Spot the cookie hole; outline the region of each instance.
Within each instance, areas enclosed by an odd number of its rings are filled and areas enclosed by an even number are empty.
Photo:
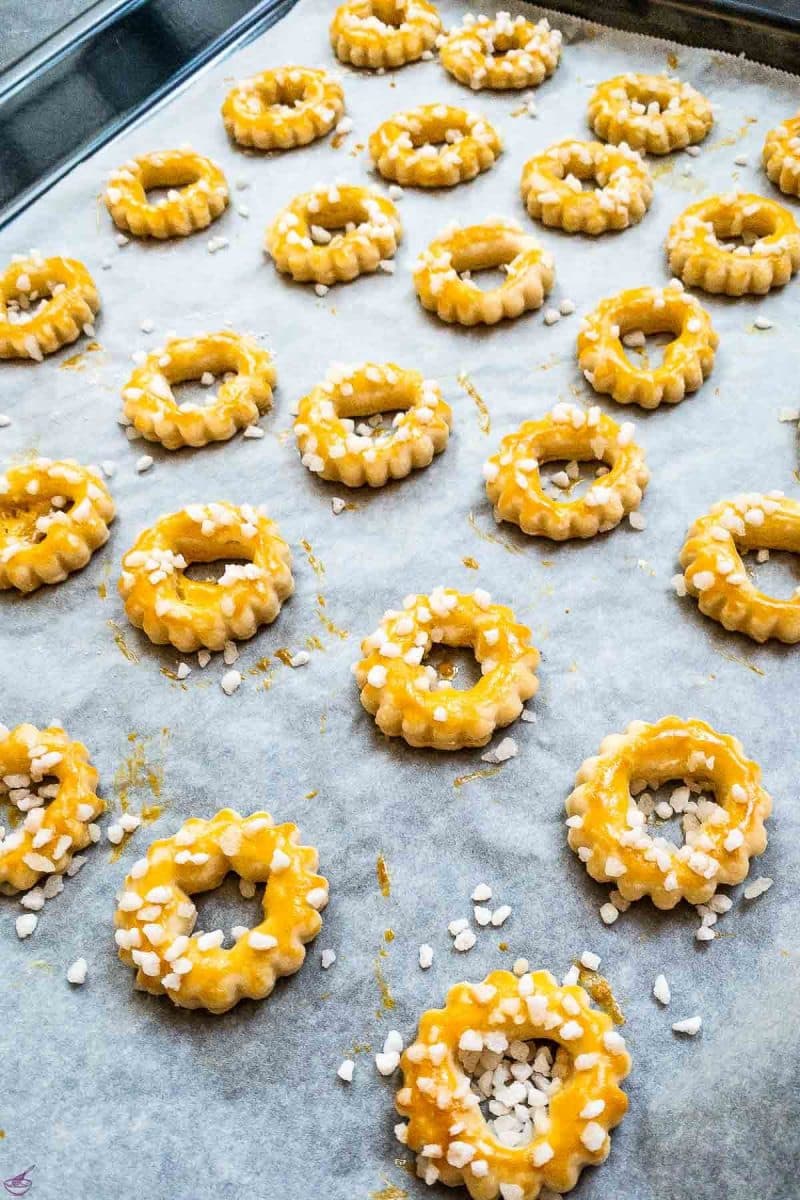
[[[486,1034],[484,1049],[480,1051],[458,1050],[458,1061],[469,1079],[471,1090],[480,1097],[480,1109],[492,1133],[502,1145],[512,1148],[527,1146],[540,1132],[545,1133],[551,1097],[561,1090],[573,1069],[573,1058],[564,1047],[547,1039],[512,1040],[501,1033]]]
[[[228,948],[236,942],[230,930],[237,926],[243,926],[250,929],[258,925],[264,920],[263,903],[264,884],[258,884],[252,897],[245,897],[240,890],[240,878],[230,871],[219,887],[206,892],[193,894],[192,899],[197,911],[194,934],[222,929],[225,935],[223,947]]]
[[[220,385],[235,377],[235,373],[228,372],[221,376],[213,376],[209,372],[203,383],[202,378],[179,381],[170,385],[176,404],[184,411],[205,408],[217,401],[217,392]]]
[[[539,474],[545,494],[554,500],[567,501],[575,500],[584,495],[595,481],[608,473],[609,467],[598,460],[591,460],[580,462],[573,460],[554,460],[540,464]]]
[[[491,266],[467,268],[458,272],[461,279],[468,282],[472,281],[484,291],[494,290],[500,288],[507,282],[508,274],[506,265],[489,265]]]
[[[74,507],[73,499],[63,496],[45,497],[31,496],[28,503],[22,504],[0,502],[0,530],[7,538],[24,540],[30,544],[37,544],[45,539],[48,525],[59,512],[66,514]]]
[[[230,558],[226,557],[205,562],[189,562],[182,573],[188,579],[201,582],[218,581],[229,565],[248,565],[251,560],[246,558]]]
[[[652,838],[662,838],[677,846],[693,843],[695,835],[700,835],[706,822],[713,824],[720,813],[720,806],[716,803],[714,790],[708,782],[700,783],[678,779],[665,781],[656,787],[648,787],[631,800],[645,817],[644,829]]]
[[[151,174],[142,184],[148,204],[161,206],[170,201],[170,193],[191,185],[197,182],[200,177],[194,168],[188,166],[181,168],[178,164],[169,166],[152,164],[149,169]]]
[[[645,370],[653,370],[662,365],[666,348],[675,341],[676,334],[671,331],[662,331],[646,332],[640,329],[626,331],[621,334],[621,339],[626,353],[635,366]]]
[[[25,818],[26,814],[36,809],[47,808],[57,794],[60,783],[57,777],[52,775],[45,776],[40,782],[33,783],[27,774],[20,772],[4,776],[0,781],[0,823],[11,829],[16,828]],[[43,854],[47,854],[47,846],[40,848]],[[20,778],[14,778],[17,773]]]
[[[354,431],[358,436],[374,437],[393,432],[393,422],[407,410],[401,409],[387,409],[370,415],[354,423]]]
[[[781,599],[793,599],[800,588],[800,555],[787,551],[762,549],[764,550],[740,551],[745,568],[754,586],[767,595]]]
[[[468,690],[477,684],[482,677],[480,665],[470,647],[451,647],[436,643],[424,660],[424,666],[433,668],[436,673],[436,681],[432,681],[432,690],[439,686],[461,690]]]

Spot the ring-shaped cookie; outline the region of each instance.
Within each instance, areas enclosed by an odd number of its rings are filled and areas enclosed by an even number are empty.
[[[14,588],[23,592],[32,592],[43,584],[57,584],[87,564],[95,551],[109,539],[108,526],[115,516],[115,505],[106,485],[96,468],[82,466],[72,460],[53,460],[41,458],[8,469],[0,478],[0,590]]]
[[[315,937],[323,924],[319,912],[328,902],[328,881],[317,874],[318,854],[316,848],[300,845],[295,824],[275,825],[268,813],[261,811],[246,817],[226,808],[209,820],[190,818],[173,837],[152,842],[146,857],[135,863],[118,896],[115,938],[121,960],[136,969],[136,987],[155,995],[166,994],[176,1006],[189,1009],[203,1008],[214,1014],[223,1014],[244,998],[260,1000],[271,994],[277,978],[297,972],[305,959],[304,945]],[[189,896],[219,887],[230,870],[252,885],[264,883],[263,920],[252,929],[237,930],[234,945],[223,948],[223,930],[195,934],[197,911]]]
[[[210,159],[188,149],[154,151],[130,160],[111,173],[104,195],[106,206],[116,227],[138,237],[164,239],[187,235],[205,228],[225,210],[229,196],[227,182],[221,168]],[[146,193],[152,189],[167,189],[167,195],[151,203]]]
[[[58,257],[44,258],[39,255],[15,256],[0,278],[0,359],[25,358],[41,361],[43,357],[76,340],[83,333],[91,333],[93,320],[100,307],[100,299],[93,279],[83,264],[77,260]]]
[[[627,1110],[627,1098],[620,1085],[631,1069],[631,1059],[608,1014],[593,1007],[585,990],[576,984],[559,986],[549,971],[527,972],[520,977],[498,969],[479,984],[459,983],[449,990],[444,1009],[426,1011],[420,1019],[417,1037],[402,1055],[403,1084],[396,1096],[396,1109],[409,1123],[395,1128],[400,1141],[418,1154],[417,1171],[429,1184],[464,1185],[475,1200],[514,1196],[515,1200],[534,1200],[545,1187],[561,1194],[575,1187],[584,1165],[603,1163],[610,1151],[609,1131],[619,1124]],[[465,1046],[492,1049],[535,1038],[557,1043],[571,1058],[571,1070],[550,1097],[548,1117],[537,1122],[533,1140],[521,1147],[500,1143],[481,1112],[479,1099],[460,1061],[459,1050]]]
[[[421,303],[445,322],[469,326],[480,323],[494,324],[505,318],[514,318],[529,310],[539,308],[553,285],[555,274],[553,257],[532,235],[524,233],[514,221],[499,220],[469,227],[452,227],[428,246],[421,254],[414,267],[414,285]],[[499,267],[506,268],[507,278],[498,287],[483,290],[472,278],[463,278],[461,273]]]
[[[486,88],[496,90],[535,88],[556,71],[561,52],[562,33],[551,28],[546,18],[534,23],[521,16],[512,18],[508,13],[499,12],[493,17],[467,15],[461,25],[451,29],[440,49],[440,63],[457,81],[475,90]]]
[[[584,375],[595,391],[608,394],[619,404],[634,403],[645,409],[656,409],[661,403],[676,404],[700,387],[712,369],[719,339],[706,309],[677,282],[664,288],[642,287],[627,290],[605,299],[583,320],[577,341],[578,363]],[[665,346],[661,363],[653,367],[635,364],[623,342],[626,335],[634,332],[647,334],[672,333],[675,339]]]
[[[569,846],[578,854],[593,879],[613,883],[625,900],[634,901],[648,895],[658,909],[671,909],[683,898],[693,905],[708,902],[719,884],[738,884],[747,876],[750,856],[763,853],[767,840],[764,821],[771,811],[771,797],[761,786],[759,765],[747,759],[737,738],[719,733],[703,721],[668,716],[653,724],[635,721],[621,734],[608,735],[601,743],[598,755],[585,760],[576,777],[576,787],[566,801]],[[631,781],[644,779],[651,790],[675,778],[715,792],[715,802],[707,802],[696,827],[685,831],[683,846],[647,831],[644,816],[631,797]]]
[[[621,230],[639,222],[648,210],[654,193],[649,169],[639,154],[624,145],[610,146],[599,142],[568,139],[552,146],[526,163],[521,177],[521,195],[530,215],[547,226],[560,228],[570,233],[601,234],[611,230]],[[598,186],[591,190],[582,190],[581,182],[585,180],[594,180]]]
[[[671,226],[667,240],[670,270],[688,286],[697,286],[708,292],[738,296],[749,293],[764,294],[774,287],[785,285],[800,266],[800,229],[792,213],[776,201],[754,194],[744,193],[708,197],[688,207]],[[726,244],[729,238],[745,238],[741,244]]]
[[[769,131],[766,137],[762,153],[762,162],[768,177],[783,193],[793,196],[800,196],[800,112],[795,117],[784,120],[778,127]]]
[[[290,549],[278,532],[277,526],[257,506],[223,503],[195,504],[163,517],[142,532],[123,558],[119,587],[128,619],[156,644],[171,644],[184,654],[203,647],[213,651],[223,650],[226,641],[251,638],[260,626],[275,621],[283,602],[294,591]],[[193,579],[184,574],[188,564],[247,559],[245,564],[229,562],[219,579]]]
[[[348,0],[336,9],[330,27],[331,46],[340,61],[364,68],[375,69],[398,67],[418,60],[433,47],[441,29],[441,22],[437,9],[427,0]]]
[[[516,523],[526,534],[543,536],[559,541],[571,538],[588,538],[617,526],[625,514],[638,509],[649,478],[644,452],[633,439],[634,427],[629,423],[621,426],[595,406],[587,411],[563,402],[542,418],[526,421],[515,431],[502,439],[499,449],[484,465],[487,495],[494,507],[495,520]],[[540,463],[562,460],[601,461],[609,467],[608,473],[594,481],[583,496],[570,500],[556,500],[544,492],[539,472]]]
[[[590,126],[603,141],[619,144],[623,142],[633,149],[656,155],[662,155],[701,142],[711,129],[714,119],[712,106],[706,97],[689,84],[663,75],[627,73],[610,79],[598,85],[589,102],[588,117]]]
[[[169,451],[185,446],[202,446],[211,442],[228,440],[239,430],[255,423],[271,406],[276,375],[271,354],[252,338],[227,331],[187,338],[172,338],[160,349],[152,351],[134,371],[123,389],[123,415],[146,440],[159,442]],[[205,404],[186,402],[178,404],[170,385],[201,378],[205,372],[217,376],[232,372],[233,376],[220,384],[218,392]]]
[[[397,209],[393,202],[370,188],[345,184],[334,184],[327,187],[321,186],[297,196],[275,217],[266,232],[265,247],[273,259],[278,270],[301,282],[313,281],[328,286],[376,271],[381,263],[393,257],[403,232]]]
[[[380,125],[369,138],[369,152],[378,170],[383,177],[401,184],[428,188],[449,187],[472,179],[492,166],[502,150],[502,141],[496,130],[487,119],[459,107],[438,103],[425,105],[396,114]]]
[[[680,556],[686,590],[697,599],[701,612],[722,624],[727,630],[740,632],[760,643],[772,638],[788,643],[800,643],[800,591],[786,599],[771,596],[758,589],[748,576],[741,554],[749,550],[764,549],[800,553],[800,503],[784,496],[781,491],[767,494],[745,494],[717,504],[692,524]]]
[[[258,75],[239,81],[226,97],[221,112],[226,131],[237,144],[262,150],[287,149],[305,145],[327,134],[344,113],[344,94],[340,83],[324,70],[297,66],[286,66],[263,71]]]
[[[496,728],[506,726],[518,718],[524,702],[535,694],[539,685],[535,673],[540,654],[530,641],[530,629],[517,622],[510,607],[492,603],[489,594],[480,589],[470,595],[439,587],[429,595],[407,595],[402,610],[386,612],[378,629],[361,643],[363,657],[354,668],[362,703],[386,736],[402,736],[410,746],[449,750],[486,745]],[[470,689],[438,688],[436,670],[422,661],[436,644],[458,647],[471,647],[482,672],[482,678]]]
[[[447,445],[452,417],[450,406],[443,399],[436,381],[425,379],[420,372],[402,368],[394,364],[365,363],[356,366],[336,365],[330,369],[325,380],[300,401],[294,430],[303,465],[326,480],[340,482],[350,487],[380,487],[390,479],[402,479],[414,469],[426,467]],[[390,430],[356,431],[355,420],[397,410]]]
[[[41,730],[24,723],[9,731],[0,725],[0,788],[25,816],[19,826],[0,837],[0,892],[9,894],[28,889],[44,876],[65,871],[69,866],[74,853],[84,848],[93,840],[90,826],[105,809],[105,802],[96,795],[98,776],[84,744],[70,739],[62,728],[54,726]],[[45,806],[36,788],[48,777],[56,778],[55,791]]]

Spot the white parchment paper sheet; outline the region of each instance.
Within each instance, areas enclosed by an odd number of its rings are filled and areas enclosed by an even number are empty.
[[[343,72],[353,131],[338,150],[327,140],[288,155],[247,156],[227,143],[218,108],[233,79],[287,61],[334,66],[326,37],[331,4],[302,0],[286,19],[74,172],[0,236],[0,260],[31,246],[84,259],[101,288],[100,344],[81,370],[62,369],[80,345],[37,365],[2,364],[0,409],[14,420],[0,435],[3,462],[34,452],[118,464],[112,487],[120,510],[109,544],[78,577],[29,597],[0,598],[3,721],[44,723],[55,716],[90,748],[112,811],[131,773],[130,808],[160,803],[164,813],[112,862],[104,841],[23,944],[13,936],[18,903],[0,898],[0,1011],[2,1054],[0,1177],[29,1167],[36,1199],[291,1200],[427,1194],[397,1163],[391,1083],[379,1078],[364,1048],[349,1088],[334,1073],[353,1047],[378,1049],[391,1026],[411,1037],[420,1011],[441,1004],[449,984],[525,957],[560,974],[585,947],[596,951],[624,1009],[633,1061],[629,1112],[603,1169],[585,1173],[576,1196],[620,1200],[790,1200],[797,1196],[798,984],[797,651],[729,636],[669,588],[687,524],[716,500],[742,490],[797,489],[795,426],[777,422],[777,408],[799,402],[798,282],[761,300],[707,300],[722,339],[713,376],[693,399],[649,415],[600,401],[615,417],[634,419],[652,468],[644,533],[625,527],[585,544],[557,546],[493,527],[479,468],[502,434],[561,399],[593,400],[573,360],[579,314],[621,287],[666,282],[663,240],[670,220],[699,195],[739,187],[776,195],[757,165],[765,132],[800,103],[798,80],[725,56],[552,18],[571,33],[559,70],[538,92],[539,119],[513,115],[519,95],[469,94],[431,61],[381,76]],[[583,135],[591,83],[625,70],[663,70],[669,63],[717,104],[717,124],[698,156],[657,160],[654,205],[640,227],[594,241],[539,231],[558,262],[553,302],[572,297],[579,313],[548,329],[538,313],[487,332],[446,328],[420,310],[409,280],[414,257],[447,222],[507,213],[530,225],[517,194],[522,165],[531,154],[568,135]],[[740,735],[776,800],[768,851],[753,869],[776,879],[770,894],[749,905],[738,897],[710,947],[694,942],[695,912],[657,913],[641,902],[607,929],[597,915],[605,890],[593,884],[565,844],[562,805],[578,766],[607,732],[675,711]],[[297,821],[331,881],[331,903],[303,970],[263,1002],[216,1019],[136,994],[111,941],[114,892],[149,840],[226,804]],[[454,787],[454,779],[481,767],[478,753],[435,756],[384,741],[360,706],[349,666],[385,608],[438,583],[488,589],[532,627],[543,656],[536,723],[513,727],[521,752],[497,774]],[[128,628],[115,589],[120,556],[145,524],[185,503],[219,498],[265,503],[295,550],[296,593],[275,623],[242,649],[243,687],[230,699],[220,691],[221,659],[180,685],[160,673],[178,660]],[[502,130],[507,148],[496,168],[471,184],[438,194],[407,192],[400,203],[405,232],[395,275],[364,278],[322,298],[279,277],[260,250],[264,225],[292,195],[319,180],[371,178],[364,142],[380,120],[404,106],[441,99],[486,113]],[[290,405],[322,377],[331,360],[392,359],[438,378],[455,412],[453,439],[435,465],[333,517],[329,499],[343,489],[320,483],[300,466],[290,436]],[[116,419],[132,351],[226,323],[264,335],[276,354],[280,382],[264,439],[172,454],[154,449],[155,469],[140,477],[133,464],[150,447],[126,441]],[[117,247],[107,213],[95,202],[108,170],[132,154],[189,141],[251,184],[209,232],[165,245]],[[464,958],[452,950],[446,922],[470,912],[469,893],[483,879],[514,914]],[[301,649],[309,636],[321,639],[306,669],[292,670],[273,659],[276,648]],[[456,381],[465,370],[491,410],[491,433],[480,432],[475,406]],[[697,1012],[705,1021],[698,1039],[676,1038],[670,1022]],[[91,965],[86,987],[70,989],[64,969],[81,954]],[[672,983],[673,1005],[663,1012],[649,994],[658,971]],[[375,876],[380,852],[389,866],[392,893],[385,899]],[[437,951],[430,972],[416,965],[421,941]],[[207,239],[227,236],[230,248],[210,256]],[[320,971],[322,948],[336,949],[336,966]],[[119,653],[113,621],[139,661]],[[254,664],[272,658],[272,687]],[[441,6],[448,25],[462,13],[449,1]],[[301,540],[325,567],[314,571]],[[754,332],[757,313],[775,324]],[[319,611],[349,637],[329,632]]]

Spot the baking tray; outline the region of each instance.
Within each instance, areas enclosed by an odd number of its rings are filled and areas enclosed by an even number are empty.
[[[794,713],[795,651],[732,637],[675,597],[669,584],[688,522],[722,496],[777,487],[797,495],[795,426],[777,421],[779,407],[798,404],[797,281],[760,301],[707,300],[722,339],[714,373],[700,392],[677,408],[649,414],[602,408],[635,421],[652,469],[643,533],[624,527],[584,545],[549,545],[492,523],[479,468],[504,433],[563,398],[595,402],[573,360],[579,314],[616,288],[667,280],[662,244],[670,220],[698,195],[739,186],[770,191],[757,163],[764,131],[799,105],[798,81],[759,65],[550,14],[567,36],[562,66],[537,93],[538,119],[517,115],[519,96],[467,94],[432,61],[379,77],[343,72],[353,130],[336,150],[328,140],[287,156],[245,156],[227,144],[217,111],[231,79],[286,60],[330,65],[327,4],[304,0],[266,36],[212,67],[150,117],[95,153],[0,233],[0,260],[31,245],[85,259],[104,299],[94,352],[81,343],[38,365],[2,365],[3,462],[36,452],[118,464],[111,484],[120,509],[109,544],[78,577],[29,597],[0,596],[3,722],[59,720],[90,747],[112,813],[146,810],[149,823],[118,853],[101,843],[24,943],[14,937],[15,901],[0,899],[0,1019],[3,1029],[0,1178],[26,1171],[37,1197],[302,1200],[322,1192],[337,1200],[453,1195],[413,1180],[393,1135],[392,1082],[379,1078],[370,1057],[393,1026],[409,1039],[423,1010],[440,1005],[450,984],[524,957],[560,975],[583,949],[596,950],[624,1013],[633,1062],[629,1116],[615,1133],[609,1163],[582,1176],[577,1200],[684,1200],[796,1200],[798,1116],[798,829]],[[570,296],[579,313],[547,329],[539,313],[488,331],[446,329],[417,305],[409,273],[417,252],[454,217],[466,222],[501,210],[528,224],[516,190],[523,161],[559,137],[583,132],[590,84],[624,69],[662,69],[668,62],[718,103],[717,125],[698,156],[655,161],[655,204],[637,229],[596,242],[539,232],[557,260],[556,302]],[[740,735],[776,800],[768,850],[752,872],[775,878],[771,892],[748,906],[740,894],[711,946],[696,944],[694,911],[659,914],[641,902],[607,929],[597,915],[607,891],[591,882],[565,844],[562,807],[577,768],[607,732],[676,711]],[[220,1020],[135,993],[111,941],[114,892],[151,837],[172,833],[189,814],[208,816],[225,804],[297,822],[331,882],[331,904],[305,967],[262,1004],[243,1004]],[[512,727],[520,755],[494,771],[474,752],[440,756],[385,741],[360,707],[350,671],[360,640],[407,593],[439,584],[486,588],[530,626],[543,655],[535,722]],[[242,649],[243,688],[226,698],[219,659],[181,684],[174,677],[178,655],[153,647],[127,625],[114,589],[120,557],[144,524],[184,503],[218,497],[264,502],[294,548],[297,591],[275,623]],[[496,120],[508,147],[494,170],[452,193],[403,195],[404,238],[394,275],[363,279],[321,297],[279,278],[259,250],[264,224],[289,197],[318,178],[370,179],[361,145],[384,115],[429,97],[468,105]],[[340,492],[303,470],[292,447],[290,407],[339,358],[407,362],[439,380],[456,417],[450,447],[430,468],[377,493],[348,496],[354,507],[334,517],[329,499]],[[275,350],[280,382],[264,438],[156,458],[144,477],[133,466],[145,447],[126,443],[115,421],[132,353],[164,337],[229,323],[262,336]],[[249,186],[208,234],[164,246],[118,245],[96,198],[108,171],[131,154],[189,139]],[[514,911],[502,931],[483,933],[468,956],[453,951],[446,923],[470,912],[469,893],[484,878]],[[205,928],[250,918],[227,891],[202,907]],[[80,954],[91,964],[87,984],[71,991],[63,973]],[[698,1011],[703,1033],[681,1042],[669,1024]],[[672,1006],[663,1012],[649,992],[662,970],[672,985]],[[309,666],[293,671],[276,652],[310,646]],[[352,1087],[335,1078],[343,1057],[357,1060]],[[436,950],[429,972],[416,965],[420,942]],[[206,241],[220,234],[231,244],[211,256]],[[329,946],[339,957],[326,973],[318,957]],[[458,381],[461,375],[485,403],[484,413]],[[447,24],[463,10],[442,4]]]

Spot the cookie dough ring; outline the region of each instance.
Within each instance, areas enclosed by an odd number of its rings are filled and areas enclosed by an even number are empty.
[[[441,30],[441,22],[437,9],[427,0],[349,0],[336,9],[330,28],[330,40],[333,49],[340,61],[364,68],[375,69],[398,67],[418,60],[427,52],[431,51]]]
[[[800,113],[794,117],[786,120],[767,134],[762,153],[762,162],[768,177],[784,194],[800,197]]]
[[[0,590],[14,588],[25,593],[34,591],[43,584],[57,584],[87,564],[95,550],[104,545],[110,536],[108,526],[115,516],[115,503],[96,468],[81,466],[73,460],[53,460],[40,458],[7,470],[0,478]]]
[[[262,150],[289,149],[310,143],[326,135],[344,113],[344,94],[340,83],[324,70],[295,66],[287,66],[264,71],[251,78],[239,81],[226,97],[221,112],[226,131],[237,144]]]
[[[521,16],[513,18],[507,13],[500,12],[493,18],[482,16],[465,18],[462,25],[450,31],[440,49],[440,63],[457,81],[475,90],[483,89],[504,90],[537,87],[556,70],[560,57],[562,38],[560,31],[551,29],[546,17],[534,24]]]
[[[69,867],[74,853],[83,849],[93,840],[90,826],[105,809],[104,801],[96,795],[98,776],[83,743],[70,740],[62,728],[55,726],[40,730],[28,723],[9,730],[0,725],[0,790],[7,791],[10,799],[25,815],[21,824],[0,838],[0,893],[9,894],[29,889],[43,876],[62,873]],[[48,777],[55,777],[58,790],[46,805],[31,790]]]
[[[123,416],[147,440],[161,443],[169,451],[185,446],[202,446],[211,442],[228,440],[239,430],[254,424],[271,406],[276,375],[271,354],[252,338],[226,331],[189,338],[173,338],[162,348],[154,351],[135,369],[123,390]],[[170,385],[190,380],[199,380],[205,372],[218,376],[234,371],[234,377],[222,382],[216,395],[208,404],[178,403]]]
[[[720,884],[738,884],[747,876],[750,856],[761,854],[768,843],[764,823],[771,810],[771,798],[761,786],[759,766],[745,757],[740,741],[729,735],[719,733],[703,721],[669,716],[652,725],[639,721],[632,722],[623,734],[611,734],[602,741],[598,755],[584,761],[576,777],[576,787],[565,803],[569,819],[568,842],[596,881],[612,882],[626,900],[633,901],[648,895],[658,909],[671,909],[683,898],[693,905],[707,902]],[[645,780],[651,790],[677,777],[715,791],[715,803],[697,829],[685,831],[685,843],[680,847],[667,838],[650,835],[630,793],[631,780]]]
[[[431,188],[452,186],[472,179],[492,167],[502,150],[502,141],[496,130],[487,119],[458,107],[440,103],[425,105],[396,114],[380,125],[369,138],[369,152],[382,177],[404,185]]]
[[[664,288],[633,288],[605,299],[583,320],[577,341],[578,361],[583,374],[596,392],[608,394],[619,404],[634,403],[645,409],[656,409],[661,403],[676,404],[700,387],[712,369],[719,339],[706,309],[677,282]],[[666,332],[674,334],[674,340],[665,346],[661,363],[654,367],[635,364],[623,342],[625,335],[637,331],[647,334]]]
[[[395,364],[366,363],[355,366],[336,366],[330,370],[324,382],[312,390],[299,404],[295,432],[303,465],[324,479],[342,483],[349,487],[382,487],[388,480],[404,478],[413,470],[426,467],[447,445],[452,418],[451,408],[443,399],[435,381],[425,379],[420,372],[401,368]],[[356,432],[354,418],[365,419],[377,413],[398,410],[389,431],[363,436]]]
[[[291,553],[275,525],[259,507],[222,503],[196,504],[165,516],[143,531],[123,559],[119,587],[128,619],[156,644],[170,644],[185,654],[203,647],[213,651],[223,650],[226,641],[251,638],[260,626],[275,621],[284,600],[292,594]],[[246,565],[229,562],[219,579],[192,580],[184,573],[188,564],[247,558]]]
[[[517,720],[525,701],[536,693],[539,684],[535,674],[540,655],[530,640],[530,629],[517,622],[510,607],[491,603],[489,595],[480,589],[470,595],[439,587],[429,595],[410,595],[403,601],[403,611],[387,611],[377,631],[362,642],[362,658],[354,668],[363,707],[372,714],[383,733],[391,737],[402,736],[410,746],[449,750],[486,745],[496,729]],[[435,644],[472,647],[483,677],[470,689],[436,688],[436,670],[422,662]]]
[[[561,228],[567,232],[597,235],[613,230],[621,230],[639,222],[648,210],[653,196],[652,176],[642,158],[625,145],[613,147],[601,143],[568,139],[552,146],[524,164],[521,182],[521,195],[530,215],[547,226]],[[594,179],[599,186],[590,191],[582,190],[581,181]]]
[[[499,450],[484,465],[487,495],[494,507],[495,520],[516,523],[528,536],[540,535],[559,541],[571,538],[588,538],[617,526],[625,514],[638,509],[649,478],[644,452],[633,439],[633,426],[628,423],[621,426],[595,406],[587,412],[571,404],[559,404],[545,417],[525,422],[515,431],[502,439]],[[563,459],[581,461],[601,460],[611,469],[592,484],[583,496],[572,500],[555,500],[543,491],[538,464]]]
[[[0,359],[23,358],[41,361],[43,357],[74,341],[83,333],[92,333],[92,323],[100,307],[100,299],[93,279],[83,264],[77,260],[58,257],[45,258],[32,254],[14,258],[0,277]],[[27,316],[27,307],[41,299],[45,300],[40,307]],[[9,312],[14,312],[18,319],[9,320]]]
[[[479,323],[494,324],[505,318],[514,318],[529,310],[539,308],[553,285],[555,274],[553,258],[531,235],[525,234],[514,221],[495,221],[463,228],[452,228],[434,241],[421,254],[414,267],[414,285],[421,303],[445,322],[471,326]],[[500,286],[484,290],[474,280],[461,278],[461,273],[505,266],[508,276]]]
[[[418,1154],[418,1172],[426,1181],[465,1186],[473,1200],[493,1200],[500,1194],[533,1200],[544,1187],[561,1194],[575,1187],[584,1165],[603,1163],[610,1151],[609,1131],[619,1124],[627,1111],[627,1098],[620,1085],[632,1068],[622,1037],[614,1031],[610,1016],[593,1007],[586,992],[578,985],[559,986],[549,971],[527,972],[520,977],[498,969],[479,984],[460,983],[449,989],[445,1008],[424,1012],[416,1038],[401,1057],[403,1084],[396,1096],[396,1109],[409,1123],[397,1130],[402,1142]],[[503,1035],[508,1042],[543,1038],[558,1044],[572,1057],[572,1070],[559,1090],[551,1094],[546,1132],[537,1132],[529,1144],[510,1148],[498,1140],[481,1113],[479,1101],[459,1060],[459,1044],[466,1033],[471,1045]]]
[[[591,97],[588,108],[589,124],[601,140],[616,144],[625,143],[634,150],[641,150],[654,155],[663,155],[701,142],[711,129],[714,119],[712,107],[707,98],[689,84],[666,76],[628,73],[614,77],[600,84]]]
[[[779,203],[758,195],[744,193],[708,197],[692,205],[683,212],[671,226],[667,240],[670,270],[688,286],[697,286],[710,293],[737,296],[745,294],[765,294],[773,287],[783,286],[800,267],[800,228],[791,212]],[[752,238],[752,243],[725,248],[727,238]]]
[[[369,188],[354,185],[334,184],[296,196],[275,218],[266,231],[265,248],[273,259],[278,270],[301,282],[313,281],[328,286],[376,271],[382,262],[394,256],[402,234],[402,227],[396,207],[392,201]],[[320,231],[333,231],[329,239],[320,244],[314,241],[312,233]]]
[[[103,198],[116,227],[137,237],[163,239],[187,235],[205,228],[225,210],[229,196],[227,182],[221,168],[211,160],[189,149],[155,151],[130,160],[110,175]],[[168,188],[167,196],[153,203],[148,200],[146,191],[157,188]]]
[[[759,590],[748,576],[741,554],[747,550],[766,549],[800,552],[800,504],[778,492],[766,494],[745,494],[717,504],[691,526],[680,556],[687,592],[697,598],[701,612],[722,624],[728,630],[743,633],[761,644],[771,638],[792,644],[800,642],[800,591],[787,599],[773,597]]]
[[[203,1008],[214,1014],[223,1014],[244,998],[260,1000],[271,994],[277,978],[295,973],[303,965],[306,944],[318,935],[322,922],[319,912],[328,902],[328,881],[316,874],[319,854],[315,848],[298,844],[298,829],[292,824],[275,825],[267,812],[258,812],[246,817],[226,808],[209,820],[190,818],[173,837],[153,842],[145,857],[134,865],[118,898],[115,938],[122,961],[136,969],[136,987],[155,995],[166,994],[176,1006],[189,1009]],[[222,948],[223,932],[195,934],[197,912],[189,896],[218,887],[230,870],[252,885],[264,883],[263,920],[252,929],[238,931],[233,947]]]

